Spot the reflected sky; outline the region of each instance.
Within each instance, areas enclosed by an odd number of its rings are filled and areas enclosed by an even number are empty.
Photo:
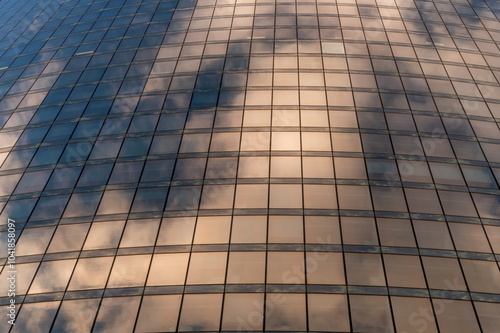
[[[228,331],[489,332],[500,325],[497,309],[500,279],[497,260],[500,254],[499,155],[500,80],[498,5],[492,1],[320,0],[313,2],[231,0],[35,2],[4,0],[0,6],[0,226],[10,217],[17,222],[18,295],[28,294],[12,332],[131,332]],[[421,330],[408,319],[423,308],[433,313]],[[0,302],[7,303],[7,265],[0,274]],[[6,229],[0,229],[0,244],[6,245]]]

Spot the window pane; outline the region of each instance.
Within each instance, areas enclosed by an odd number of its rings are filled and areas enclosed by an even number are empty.
[[[138,182],[144,163],[142,162],[128,162],[126,163],[116,163],[113,169],[109,182],[110,184],[129,183]]]
[[[192,253],[189,265],[187,284],[220,284],[224,283],[225,277],[227,254],[226,252],[207,252],[205,253]]]
[[[238,172],[238,177],[243,178],[261,178],[268,177],[269,173],[269,157],[261,157],[258,156],[254,157],[240,157]]]
[[[335,185],[321,185],[303,184],[304,194],[304,208],[309,209],[337,209],[337,198],[335,189]]]
[[[425,280],[419,257],[417,256],[396,255],[384,254],[384,265],[386,270],[388,283],[389,286],[416,288],[426,288]]]
[[[30,294],[37,293],[45,293],[65,290],[74,267],[76,260],[63,260],[59,261],[48,261],[41,264],[29,291]],[[54,272],[58,272],[58,274],[54,274]]]
[[[349,296],[352,320],[353,331],[358,332],[394,332],[389,304],[388,296],[373,296],[351,295]]]
[[[93,332],[106,333],[121,332],[125,333],[132,332],[134,326],[141,297],[112,297],[110,298],[104,298],[102,301],[92,333]]]
[[[120,247],[132,247],[149,246],[153,246],[155,242],[159,226],[160,221],[153,219],[151,220],[129,220],[126,225],[120,244]]]
[[[392,307],[394,315],[397,331],[412,333],[437,333],[436,323],[433,314],[433,310],[429,299],[425,298],[409,297],[391,297]]]
[[[373,209],[372,208],[371,201],[371,197],[368,186],[359,186],[341,185],[337,185],[338,193],[340,209],[369,210]]]
[[[229,235],[231,222],[231,216],[224,216],[222,217],[199,217],[196,226],[195,234],[194,239],[194,244],[209,244],[228,243],[229,239]]]
[[[83,258],[79,259],[71,279],[68,289],[72,290],[99,289],[104,287],[107,281],[108,277],[113,261],[113,257],[103,257],[99,258]]]
[[[345,244],[362,245],[378,245],[378,240],[377,233],[374,220],[370,218],[342,217],[341,220],[342,231],[343,241]]]
[[[455,290],[466,290],[466,287],[459,264],[457,259],[451,258],[425,257],[422,257],[422,260],[428,284],[430,289]]]
[[[415,238],[413,232],[411,223],[409,220],[393,219],[381,219],[377,219],[377,224],[381,245],[386,246],[416,247]]]
[[[304,294],[290,294],[268,293],[266,295],[266,308],[265,329],[271,331],[306,331],[306,302]],[[275,311],[270,311],[271,307]]]
[[[197,209],[198,207],[199,199],[201,191],[201,186],[180,186],[178,187],[171,187],[169,193],[166,206],[166,210],[180,210]]]
[[[364,285],[381,286],[385,285],[385,278],[382,266],[382,260],[379,254],[346,253],[345,253],[345,260],[348,283],[352,285]]]
[[[157,245],[173,245],[190,244],[192,241],[194,229],[195,222],[194,218],[187,217],[185,218],[167,218],[163,219],[157,241]]]
[[[51,325],[60,303],[61,302],[55,302],[26,303],[24,303],[20,312],[11,331],[16,333],[33,332],[49,332]]]
[[[484,333],[493,333],[497,330],[500,325],[500,303],[474,302],[474,305],[478,314],[479,319],[482,329]]]
[[[150,255],[137,255],[133,256],[120,256],[116,257],[107,286],[109,288],[116,288],[138,286],[144,285],[151,257]]]
[[[434,306],[440,331],[445,332],[456,332],[479,333],[480,331],[471,301],[451,300],[446,300],[438,299],[432,299]]]
[[[305,280],[304,271],[304,255],[300,252],[268,252],[267,269],[267,283],[274,284],[303,284]]]
[[[421,213],[438,214],[442,214],[442,212],[436,192],[434,190],[416,189],[405,189],[405,192],[407,199],[410,212]]]
[[[84,241],[90,226],[90,224],[77,224],[75,225],[60,225],[56,231],[49,247],[48,252],[57,252],[76,251],[81,250]]]
[[[345,283],[344,271],[342,253],[320,252],[306,252],[307,278],[307,284],[337,284],[341,285]]]
[[[109,248],[116,248],[122,234],[123,229],[125,222],[123,221],[116,221],[112,222],[105,222],[93,223],[84,245],[84,250],[104,249]]]
[[[302,208],[302,190],[301,185],[289,184],[270,184],[270,208]]]
[[[481,252],[490,252],[491,250],[487,239],[482,226],[481,225],[460,223],[448,223],[456,248],[460,251]]]
[[[303,178],[334,178],[333,167],[333,162],[331,157],[302,157],[303,169]]]
[[[184,284],[185,280],[189,257],[189,253],[174,253],[170,254],[154,254],[147,282],[147,286],[174,285],[180,285]]]
[[[269,216],[268,239],[268,243],[303,243],[303,218],[299,216]]]
[[[347,299],[346,295],[316,294],[308,294],[309,329],[316,331],[334,332],[349,331],[350,329]]]
[[[416,220],[413,222],[417,240],[419,247],[424,248],[449,249],[448,250],[454,249],[453,245],[446,223],[435,221],[424,221]]]
[[[104,193],[97,212],[98,215],[128,213],[129,211],[135,190],[118,190],[114,191],[105,191]]]
[[[31,255],[44,253],[55,229],[55,227],[44,227],[42,228],[33,228],[25,229],[17,242],[16,247],[16,255],[19,256]]]
[[[268,202],[268,184],[237,184],[236,189],[235,208],[267,208]]]
[[[113,167],[113,164],[101,164],[99,165],[87,165],[84,169],[80,178],[78,182],[78,187],[89,186],[102,185],[106,183]]]
[[[301,158],[299,157],[275,156],[271,157],[271,177],[288,178],[301,178]]]
[[[179,331],[219,331],[222,302],[222,294],[188,294],[184,296],[181,313],[179,321]]]
[[[263,329],[263,317],[264,295],[259,293],[249,294],[227,293],[226,292],[224,302],[224,309],[222,319],[222,330],[235,331],[258,331]]]
[[[102,193],[100,192],[90,192],[88,193],[77,193],[73,194],[64,212],[63,217],[66,218],[84,216],[89,216],[94,214],[96,210],[100,200]]]
[[[192,179],[202,179],[205,171],[205,167],[206,159],[204,158],[191,158],[189,159],[178,159],[175,170],[174,177],[175,180]]]
[[[479,292],[500,294],[500,272],[496,263],[495,262],[474,260],[461,260],[461,262],[468,285],[471,292]]]
[[[267,225],[267,216],[233,216],[233,222],[231,238],[231,243],[266,243]]]
[[[58,333],[76,333],[84,331],[90,333],[99,303],[99,299],[84,299],[82,300],[66,300],[62,302],[53,327],[51,332]]]
[[[37,263],[20,264],[16,264],[15,269],[16,267],[17,272],[16,279],[16,295],[22,295],[26,294],[39,265],[38,261]],[[4,297],[8,295],[10,287],[10,281],[8,278],[10,274],[8,269],[4,269],[0,277],[0,295]]]
[[[136,332],[175,332],[176,328],[182,295],[157,295],[153,296],[144,296],[141,306],[136,328]]]
[[[41,191],[43,190],[48,179],[51,173],[48,169],[44,171],[30,172],[24,174],[16,188],[14,194],[26,193],[33,192]]]
[[[226,282],[229,284],[238,283],[243,283],[247,284],[254,283],[264,283],[265,273],[265,263],[266,257],[264,252],[230,252],[229,257],[229,263]]]
[[[63,211],[68,201],[69,197],[68,195],[63,195],[61,196],[57,196],[43,197],[38,201],[37,205],[30,218],[30,221],[44,220],[49,219],[55,219],[60,218]]]

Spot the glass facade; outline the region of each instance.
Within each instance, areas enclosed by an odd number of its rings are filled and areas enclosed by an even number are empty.
[[[499,333],[500,325],[500,2],[489,0],[0,0],[0,259],[0,331],[12,333],[246,331],[264,332]],[[8,322],[9,306],[15,300],[15,326]],[[8,256],[12,238],[16,240],[14,266]],[[11,293],[11,267],[15,267],[15,298]]]

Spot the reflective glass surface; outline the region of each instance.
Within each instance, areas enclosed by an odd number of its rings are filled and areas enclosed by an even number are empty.
[[[16,325],[9,324],[5,314],[0,321],[0,332],[257,332],[355,332],[498,333],[500,319],[500,3],[493,0],[0,0],[0,299],[1,313],[15,299]],[[15,238],[16,297],[9,295],[11,269],[7,246]]]

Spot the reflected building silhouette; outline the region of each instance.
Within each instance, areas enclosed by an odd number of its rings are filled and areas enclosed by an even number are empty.
[[[500,326],[500,126],[500,43],[500,6],[493,0],[41,0],[0,0],[0,249],[0,304],[7,313],[11,299],[16,301],[16,326],[0,319],[0,332],[257,332],[356,332],[497,333]],[[9,295],[8,242],[16,236],[16,296]],[[15,220],[16,233],[8,233],[7,219]]]

